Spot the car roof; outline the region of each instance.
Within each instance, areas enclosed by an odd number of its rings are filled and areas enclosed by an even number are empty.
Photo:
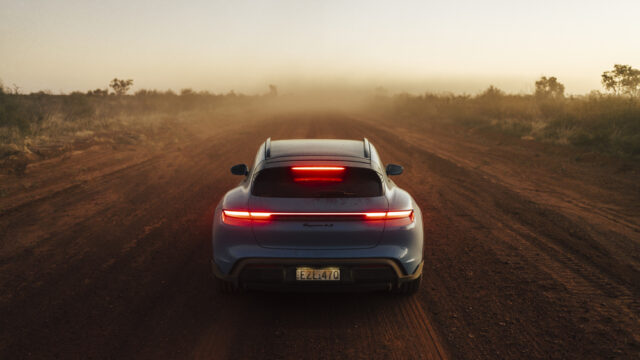
[[[330,156],[343,157],[352,157],[361,159],[365,159],[369,158],[368,140],[358,140],[320,139],[291,139],[289,140],[276,140],[267,142],[267,159],[287,157]]]
[[[254,169],[260,169],[264,167],[279,166],[291,163],[310,164],[320,161],[336,161],[348,162],[353,166],[364,166],[372,168],[379,172],[383,172],[381,161],[374,146],[365,138],[361,140],[315,139],[298,139],[276,140],[272,141],[270,137],[259,147],[254,164]]]

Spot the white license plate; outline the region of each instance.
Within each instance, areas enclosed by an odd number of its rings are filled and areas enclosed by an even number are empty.
[[[340,269],[336,267],[331,267],[315,269],[316,268],[302,267],[298,267],[296,270],[296,281],[340,281]]]

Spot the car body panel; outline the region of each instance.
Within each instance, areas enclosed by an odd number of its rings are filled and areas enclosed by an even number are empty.
[[[331,249],[366,248],[376,246],[379,242],[384,229],[384,220],[371,221],[353,220],[331,221],[320,219],[309,220],[302,219],[299,220],[253,222],[253,231],[257,241],[261,246],[272,248],[307,249]],[[248,205],[250,210],[256,211],[265,210],[277,212],[326,213],[344,212],[377,211],[388,211],[388,202],[385,196],[361,198],[270,198],[250,196]]]
[[[397,281],[416,278],[416,272],[422,268],[423,239],[422,214],[418,205],[408,193],[397,186],[384,172],[384,167],[376,150],[368,141],[340,140],[303,140],[267,141],[260,146],[253,165],[246,176],[237,187],[227,192],[216,208],[213,221],[213,257],[212,266],[217,277],[236,282],[244,264],[269,260],[284,263],[326,264],[331,265],[337,262],[359,263],[363,260],[373,263],[393,262]],[[341,198],[286,198],[253,196],[251,192],[251,186],[257,174],[263,169],[272,167],[308,166],[319,165],[326,166],[334,165],[369,168],[377,172],[383,185],[382,196]],[[388,211],[413,209],[413,220],[345,220],[303,219],[264,221],[239,220],[230,224],[222,220],[222,210],[241,209],[248,211],[291,212],[314,213]],[[353,271],[349,266],[345,270]]]

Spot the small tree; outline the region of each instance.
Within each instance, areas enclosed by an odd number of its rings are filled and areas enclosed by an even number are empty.
[[[544,76],[534,83],[536,88],[535,93],[535,97],[542,99],[559,99],[564,98],[564,93],[565,87],[562,83],[558,82],[556,77],[548,77]]]
[[[505,93],[497,87],[490,85],[487,89],[475,97],[476,108],[475,111],[480,115],[489,118],[502,118],[504,114]]]
[[[612,92],[617,95],[640,96],[640,70],[632,68],[630,65],[615,64],[613,70],[604,72],[601,77],[601,81],[605,89]]]
[[[189,88],[183,88],[185,89],[181,89],[180,95],[183,96],[193,96],[197,94],[191,89]]]
[[[489,86],[489,87],[480,94],[479,93],[478,98],[489,99],[497,99],[502,97],[506,94],[503,91],[496,87],[492,85]]]
[[[108,94],[108,90],[106,89],[94,89],[96,90],[91,90],[87,91],[87,95],[92,96],[107,96]]]
[[[124,80],[120,80],[116,78],[115,78],[110,82],[109,87],[111,87],[116,95],[120,96],[126,94],[133,84],[133,80],[132,79]]]
[[[278,94],[278,90],[276,85],[270,84],[269,87],[269,96],[276,97]]]

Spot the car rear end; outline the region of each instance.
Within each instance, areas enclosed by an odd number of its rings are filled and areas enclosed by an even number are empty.
[[[216,210],[214,224],[214,255],[213,268],[215,275],[233,287],[257,289],[334,290],[375,289],[386,290],[401,289],[403,284],[418,280],[422,269],[422,231],[420,211],[411,198],[393,193],[401,189],[385,187],[384,176],[369,163],[354,161],[307,161],[296,159],[266,164],[252,173],[244,185],[228,194]]]

